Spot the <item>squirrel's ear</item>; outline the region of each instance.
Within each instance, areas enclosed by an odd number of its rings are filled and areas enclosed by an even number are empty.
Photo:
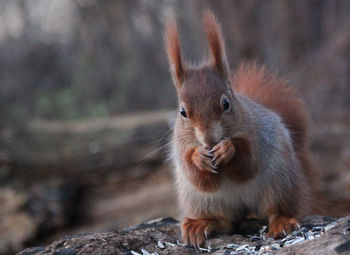
[[[203,14],[203,21],[208,41],[211,54],[211,63],[213,67],[217,70],[224,80],[229,80],[228,73],[228,67],[226,59],[225,46],[221,28],[219,23],[214,15],[211,11],[207,10]]]
[[[173,16],[168,19],[165,32],[164,39],[170,67],[170,69],[175,86],[178,88],[182,85],[184,77],[185,72],[184,67],[182,60],[180,48],[179,37],[176,22]]]

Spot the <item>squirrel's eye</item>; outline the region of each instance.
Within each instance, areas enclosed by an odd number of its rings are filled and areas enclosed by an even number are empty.
[[[183,117],[186,118],[187,118],[187,114],[184,108],[182,108],[184,107],[180,108],[180,112]]]
[[[223,110],[226,111],[229,109],[230,103],[229,99],[228,98],[224,98],[223,103]]]

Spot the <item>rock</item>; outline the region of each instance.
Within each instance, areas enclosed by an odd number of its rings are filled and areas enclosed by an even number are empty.
[[[142,254],[197,254],[201,253],[222,254],[298,254],[350,254],[350,216],[338,219],[322,216],[309,216],[301,220],[301,228],[280,240],[267,239],[261,234],[256,235],[255,228],[259,225],[260,230],[266,228],[261,221],[250,220],[240,225],[242,231],[244,227],[247,230],[244,235],[234,234],[230,235],[228,234],[214,235],[207,241],[205,247],[197,249],[187,247],[179,241],[180,235],[179,222],[171,218],[163,218],[132,227],[124,231],[91,233],[78,235],[68,236],[56,241],[45,247],[39,247],[29,248],[17,254],[20,255],[40,255],[59,254],[63,255],[78,254],[131,254],[135,255]]]

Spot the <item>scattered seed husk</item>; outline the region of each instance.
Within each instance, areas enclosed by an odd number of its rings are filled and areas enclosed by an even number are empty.
[[[324,230],[327,231],[331,229],[337,225],[337,222],[332,222],[334,223],[331,223],[325,226]]]
[[[263,228],[259,230],[260,235],[264,234],[266,232],[267,228],[267,226],[263,226]]]
[[[158,247],[162,249],[166,247],[159,241],[158,240],[158,244],[157,242]]]
[[[152,255],[144,249],[141,249],[142,255]]]
[[[240,245],[242,246],[238,246],[236,249],[236,251],[240,251],[243,250],[249,246],[247,245]]]
[[[261,239],[261,237],[259,236],[251,236],[250,239],[251,243],[252,242],[260,241]]]
[[[227,245],[226,244],[226,248],[231,249],[238,247],[239,245],[232,243],[231,243]]]
[[[304,241],[305,239],[301,237],[297,237],[297,238],[286,242],[285,245],[286,247],[297,244]]]
[[[171,247],[177,246],[175,244],[171,243],[165,241],[165,244],[169,246],[173,246]]]

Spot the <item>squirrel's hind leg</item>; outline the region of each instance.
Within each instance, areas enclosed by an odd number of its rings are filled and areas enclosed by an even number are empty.
[[[220,218],[212,217],[213,218],[207,217],[209,218],[200,218],[196,219],[188,218],[184,218],[181,225],[182,239],[183,242],[188,245],[191,245],[197,248],[205,242],[210,234],[215,231],[222,233],[229,232],[231,229],[231,224],[230,222]]]

